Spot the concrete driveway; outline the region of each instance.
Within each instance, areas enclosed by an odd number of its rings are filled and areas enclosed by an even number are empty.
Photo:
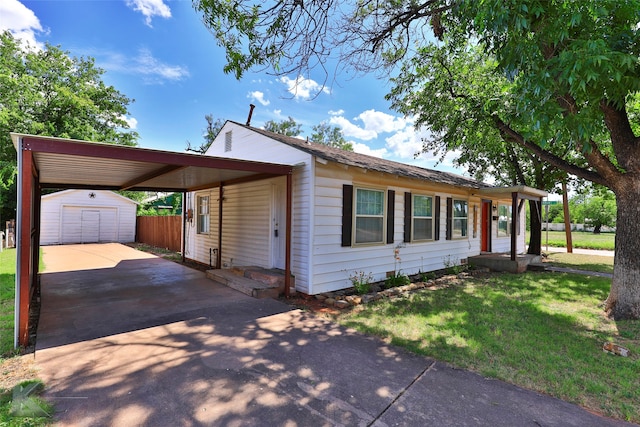
[[[467,372],[414,355],[269,299],[254,299],[211,282],[201,272],[115,244],[45,247],[41,318],[37,336],[36,363],[47,386],[45,397],[56,403],[56,426],[387,426],[395,425],[578,426],[628,425],[591,414],[576,406]]]

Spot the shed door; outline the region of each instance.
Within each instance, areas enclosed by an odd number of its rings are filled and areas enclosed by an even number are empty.
[[[95,243],[99,242],[100,234],[100,211],[96,210],[82,210],[81,215],[81,243]]]
[[[67,244],[72,243],[91,243],[117,241],[117,209],[108,207],[96,207],[64,206],[62,212],[62,217],[60,235],[60,241]]]

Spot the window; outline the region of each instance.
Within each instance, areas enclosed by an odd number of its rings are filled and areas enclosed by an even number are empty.
[[[412,240],[433,240],[433,199],[431,196],[413,195],[413,199],[412,220],[413,224],[412,231],[413,231]]]
[[[209,196],[199,196],[197,199],[198,204],[197,213],[197,230],[198,234],[205,234],[209,233],[210,229],[209,201]]]
[[[511,235],[512,211],[512,205],[498,204],[498,228],[497,233],[498,237],[505,237]]]
[[[385,192],[380,190],[376,190],[356,188],[355,207],[355,244],[370,243],[384,243],[384,225],[385,203]]]
[[[468,236],[468,202],[464,200],[453,199],[452,231],[453,231],[452,238],[463,238]]]

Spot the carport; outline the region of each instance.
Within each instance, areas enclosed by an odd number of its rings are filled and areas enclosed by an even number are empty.
[[[16,244],[17,248],[17,259],[15,301],[15,345],[26,345],[28,341],[30,301],[38,285],[39,257],[39,234],[41,193],[44,188],[148,191],[189,192],[209,188],[222,188],[228,185],[265,179],[280,176],[286,176],[286,217],[285,292],[289,292],[291,271],[291,232],[292,180],[293,166],[222,158],[68,139],[12,133],[11,137],[17,151],[18,171]],[[218,235],[218,257],[223,252],[220,229]],[[222,216],[222,198],[220,198],[220,211]]]

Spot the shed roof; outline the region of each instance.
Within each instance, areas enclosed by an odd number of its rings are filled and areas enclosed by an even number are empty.
[[[43,201],[58,198],[63,198],[69,195],[72,195],[83,190],[77,189],[68,189],[66,190],[58,191],[41,196]],[[95,191],[108,196],[120,200],[125,203],[129,203],[135,205],[141,204],[136,201],[124,196],[109,190],[97,190]],[[89,190],[84,190],[85,192]]]

